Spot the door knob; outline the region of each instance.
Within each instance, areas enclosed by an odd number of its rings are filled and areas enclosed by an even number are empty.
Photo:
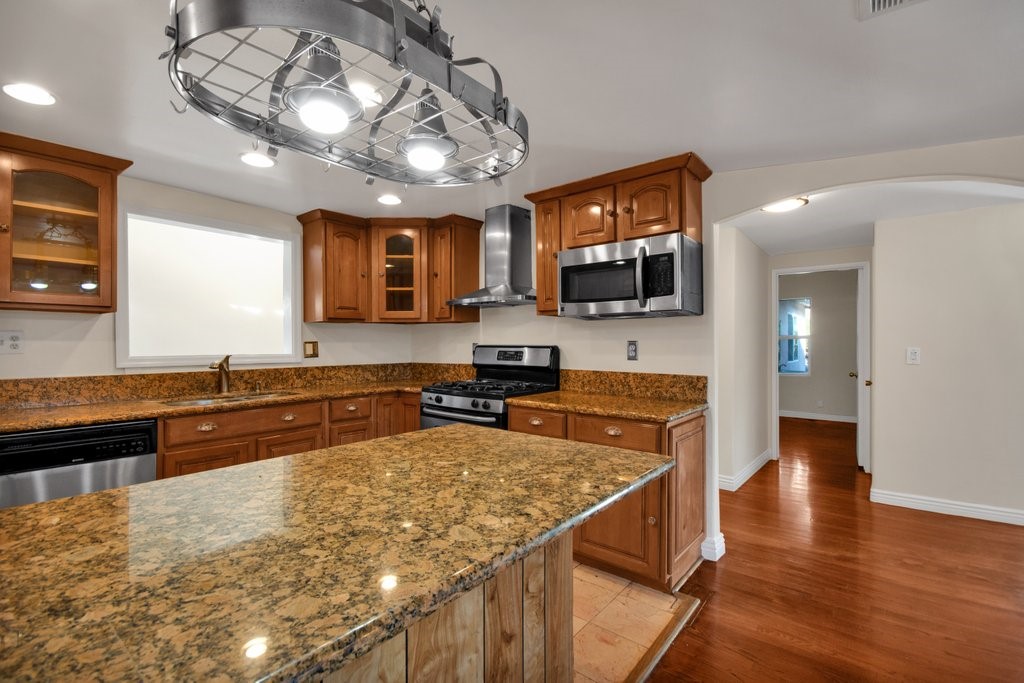
[[[869,387],[873,384],[872,380],[866,380],[864,385]]]
[[[849,377],[853,378],[857,378],[859,376],[857,372],[853,371],[850,371],[849,373]]]

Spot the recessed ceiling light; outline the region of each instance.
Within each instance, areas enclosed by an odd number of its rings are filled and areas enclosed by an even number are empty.
[[[276,165],[276,160],[260,152],[254,151],[253,151],[240,154],[241,161],[251,166],[259,168],[269,168]]]
[[[783,200],[762,207],[761,211],[772,213],[781,213],[791,211],[806,205],[810,202],[807,197],[797,197]]]
[[[380,195],[377,199],[378,202],[385,205],[397,205],[402,203],[401,198],[394,194],[389,193]]]
[[[52,105],[56,101],[53,95],[43,88],[34,84],[26,83],[12,83],[3,86],[3,91],[8,95],[23,102],[38,105]]]

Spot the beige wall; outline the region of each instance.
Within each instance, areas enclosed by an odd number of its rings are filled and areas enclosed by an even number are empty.
[[[857,418],[857,382],[847,374],[857,368],[857,290],[858,270],[827,271],[779,276],[779,299],[811,298],[811,372],[805,376],[779,375],[779,413],[799,413],[796,417],[814,416],[818,419],[842,418],[851,421]]]
[[[782,254],[769,256],[769,267],[773,270],[858,263],[872,263],[872,246],[862,246],[828,250]]]
[[[874,318],[876,322],[873,400],[873,493],[878,490],[972,504],[1016,509],[1024,516],[1024,357],[1024,308],[1021,304],[1024,283],[1024,204],[1020,204],[882,222],[876,224]],[[909,346],[921,347],[921,365],[906,365],[905,349]]]

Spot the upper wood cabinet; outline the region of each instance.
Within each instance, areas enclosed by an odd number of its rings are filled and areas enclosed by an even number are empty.
[[[535,286],[537,298],[537,313],[547,315],[558,315],[558,269],[557,254],[561,247],[561,202],[557,198],[537,204],[535,213],[536,219],[536,272]]]
[[[371,219],[372,234],[371,257],[371,302],[372,322],[419,321],[425,319],[426,299],[426,253],[427,219]]]
[[[677,231],[680,229],[680,171],[673,170],[621,183],[616,187],[617,207],[617,241]]]
[[[369,226],[365,219],[338,213],[315,210],[297,217],[303,224],[303,281],[304,321],[309,322],[342,321],[364,321],[368,319],[369,303],[368,275],[369,257]]]
[[[130,166],[132,162],[89,152],[0,132],[0,308],[102,313],[116,308],[116,186],[118,174]]]
[[[616,241],[615,187],[609,186],[597,188],[567,196],[561,199],[561,217],[562,247],[572,248]]]
[[[476,290],[479,285],[480,256],[479,251],[481,222],[454,214],[431,220],[429,249],[428,298],[429,302],[428,319],[432,322],[479,322],[479,308],[449,305],[447,301],[457,296]]]
[[[457,295],[477,289],[479,285],[479,221],[455,215],[437,219],[417,218],[364,218],[319,209],[297,216],[303,226],[304,282],[304,321],[309,322],[470,322],[479,320],[479,309],[448,306],[447,301]]]

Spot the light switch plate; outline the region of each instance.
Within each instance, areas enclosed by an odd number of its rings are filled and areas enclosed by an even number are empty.
[[[18,330],[0,331],[0,354],[19,354],[24,352],[23,332]]]
[[[627,341],[626,346],[626,359],[629,361],[638,361],[638,341],[632,340],[634,341]]]
[[[906,347],[906,364],[911,365],[917,365],[921,363],[921,349],[918,347]]]

